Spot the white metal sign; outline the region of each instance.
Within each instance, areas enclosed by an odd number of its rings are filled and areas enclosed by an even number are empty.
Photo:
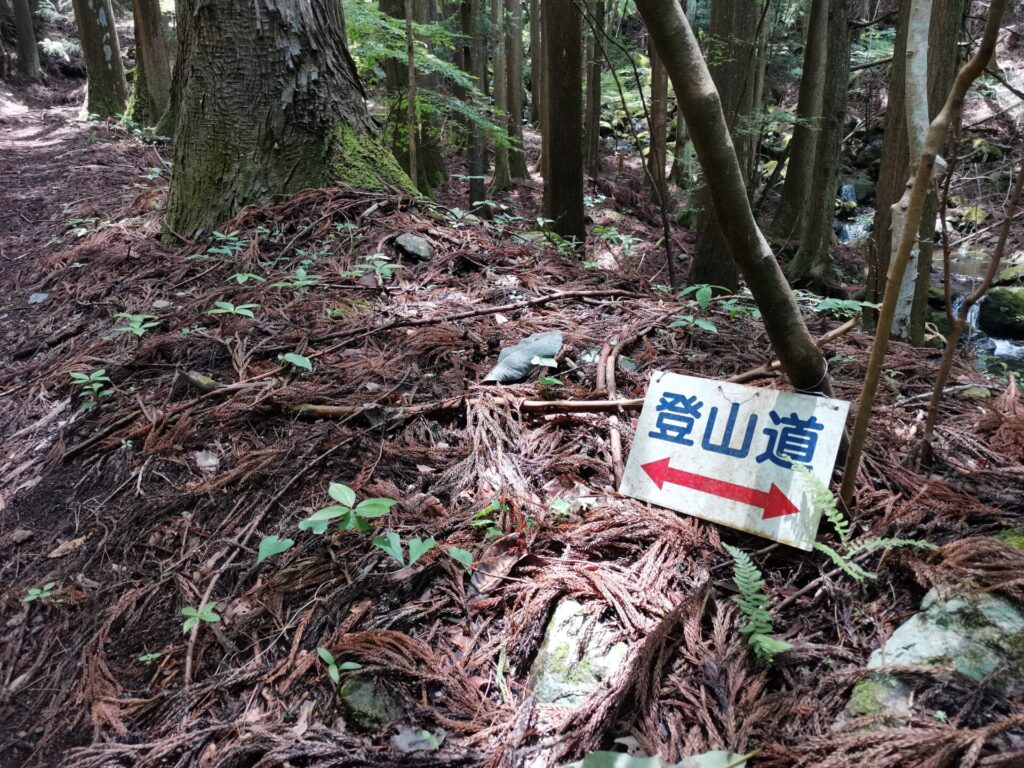
[[[799,463],[828,485],[843,432],[849,404],[843,401],[655,371],[651,379],[620,488],[622,494],[806,550],[812,549],[821,513],[812,507],[804,478],[793,467]]]

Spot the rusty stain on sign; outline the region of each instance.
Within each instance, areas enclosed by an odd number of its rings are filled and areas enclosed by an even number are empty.
[[[759,388],[657,371],[651,378],[619,492],[639,499],[806,550],[813,548],[821,511],[813,508],[803,475],[793,468],[800,464],[827,485],[830,480],[850,404],[839,400]]]

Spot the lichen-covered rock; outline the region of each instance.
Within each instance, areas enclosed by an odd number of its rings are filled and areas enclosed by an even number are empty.
[[[979,307],[979,328],[991,336],[1002,338],[1024,339],[1024,287],[1003,286],[990,289]]]
[[[996,287],[1005,286],[1019,286],[1024,285],[1024,263],[1018,263],[1009,266],[1000,271],[994,279],[992,285]]]
[[[416,235],[405,233],[397,237],[394,242],[394,247],[399,254],[415,260],[423,262],[430,261],[434,254],[434,247],[425,239]]]
[[[985,593],[941,599],[933,589],[923,598],[921,611],[895,630],[883,647],[872,653],[867,666],[872,669],[896,666],[952,667],[965,676],[979,682],[995,672],[990,684],[1008,695],[1024,694],[1024,612],[1010,601],[998,595]]]
[[[389,693],[372,677],[360,675],[349,678],[340,688],[339,697],[346,719],[362,729],[370,729],[390,722],[403,716],[404,710],[396,698]]]
[[[620,666],[628,649],[625,643],[615,641],[613,629],[586,613],[583,605],[573,600],[565,600],[558,605],[548,625],[543,642],[530,673],[530,686],[539,701],[546,703],[556,702],[568,706],[578,705]]]
[[[900,720],[906,720],[911,714],[911,693],[907,686],[894,676],[882,673],[871,673],[860,680],[855,686],[845,709],[846,714],[852,717],[873,716],[887,716]]]

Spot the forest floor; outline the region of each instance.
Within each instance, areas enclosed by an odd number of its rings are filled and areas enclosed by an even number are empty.
[[[560,401],[642,397],[652,369],[723,379],[761,367],[773,356],[760,322],[716,299],[705,313],[718,332],[667,325],[695,308],[663,291],[658,248],[593,242],[585,258],[512,234],[510,223],[482,225],[436,205],[338,188],[305,192],[282,204],[245,210],[210,242],[165,244],[159,240],[169,146],[144,143],[117,127],[78,122],[70,106],[18,110],[7,100],[0,104],[0,636],[0,766],[557,766],[616,741],[673,762],[710,749],[757,753],[750,766],[1019,766],[1024,758],[1022,699],[944,668],[894,670],[915,693],[903,722],[843,714],[871,653],[917,609],[927,590],[978,587],[1024,602],[1024,553],[1005,542],[1024,522],[1024,412],[1016,389],[958,362],[951,385],[984,385],[993,398],[947,397],[943,402],[934,465],[926,472],[909,466],[939,353],[893,344],[855,503],[854,536],[918,539],[938,546],[875,552],[857,561],[876,577],[855,583],[819,553],[800,552],[620,496],[613,490],[612,412],[582,412]],[[541,699],[529,674],[553,610],[571,597],[625,645],[619,665],[575,705]],[[412,567],[399,565],[359,530],[315,535],[296,524],[330,502],[330,482],[399,502],[377,527],[438,542]],[[765,665],[748,650],[723,540],[751,552],[765,579],[777,636],[793,646]],[[500,349],[537,331],[561,332],[560,385],[482,385]],[[838,398],[856,401],[871,339],[856,330],[823,345]],[[406,232],[426,238],[435,251],[428,261],[402,260],[393,239]],[[110,379],[91,410],[69,375],[101,370]],[[214,601],[220,619],[183,634],[181,609]],[[349,273],[377,252],[402,265],[393,275]],[[257,564],[257,545],[268,534],[296,541],[288,551]],[[121,312],[151,316],[159,325],[113,336]],[[316,648],[327,648],[340,665],[347,710]],[[808,306],[807,321],[818,337],[842,324]],[[352,710],[352,688],[369,683],[370,712]],[[628,451],[635,412],[620,412],[617,428]],[[473,553],[471,573],[447,553],[452,546]],[[622,222],[611,197],[591,215]],[[305,356],[311,372],[278,360],[288,353]],[[752,384],[786,388],[778,374],[762,374]],[[252,312],[210,315],[217,301]]]

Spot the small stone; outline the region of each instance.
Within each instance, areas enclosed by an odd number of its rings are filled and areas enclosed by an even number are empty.
[[[576,706],[613,674],[622,663],[628,648],[624,642],[614,642],[615,633],[611,627],[587,614],[582,603],[567,599],[558,605],[548,625],[543,642],[530,673],[530,687],[540,702]]]
[[[22,544],[33,536],[34,532],[28,529],[18,528],[12,534],[12,541],[16,544]]]
[[[380,686],[373,678],[365,676],[355,676],[346,681],[339,690],[339,698],[348,719],[361,728],[371,729],[395,720],[403,716],[404,712],[400,703]]]
[[[164,309],[168,308],[172,306],[171,302],[166,300],[161,299],[154,301],[152,305],[154,309]]]
[[[416,235],[407,233],[399,236],[395,239],[394,244],[396,250],[400,254],[414,260],[423,262],[431,260],[434,254],[434,247],[425,239]]]
[[[49,297],[48,293],[39,292],[37,293],[33,293],[29,296],[27,304],[31,305],[39,304],[43,302]]]
[[[970,386],[956,393],[956,398],[961,400],[982,399],[992,398],[992,394],[990,390],[983,386]]]

